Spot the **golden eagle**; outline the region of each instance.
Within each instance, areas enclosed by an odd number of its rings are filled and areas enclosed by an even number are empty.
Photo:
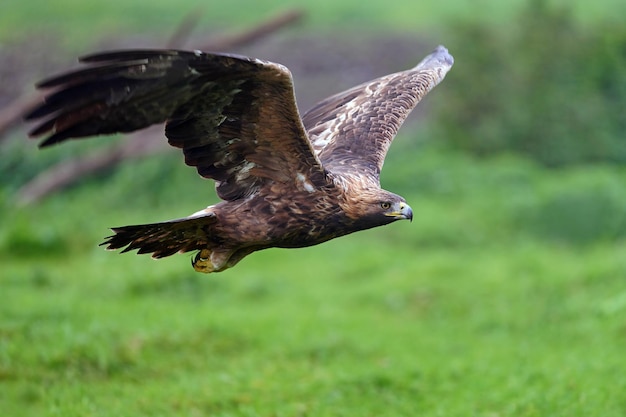
[[[379,175],[389,146],[408,114],[426,94],[440,82],[453,64],[453,58],[441,45],[412,69],[384,76],[325,99],[301,117],[296,105],[292,77],[288,69],[279,64],[236,55],[174,50],[131,50],[100,53],[80,58],[88,67],[38,82],[38,88],[54,88],[39,105],[26,115],[27,120],[46,118],[29,134],[33,137],[50,134],[39,146],[44,147],[70,139],[137,130],[166,121],[165,132],[170,145],[183,149],[186,164],[195,167],[201,176],[215,180],[217,194],[223,201],[184,218],[160,223],[112,228],[114,234],[101,243],[109,249],[136,250],[160,258],[179,252],[198,251],[192,262],[194,269],[204,273],[223,271],[254,251],[272,247],[293,248],[315,245],[343,235],[405,219],[412,220],[412,210],[403,197],[380,188]]]

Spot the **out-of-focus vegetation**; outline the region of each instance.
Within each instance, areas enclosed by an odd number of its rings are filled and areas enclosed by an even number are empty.
[[[397,30],[417,33],[429,30],[439,31],[447,26],[453,29],[457,22],[470,22],[474,24],[496,26],[506,30],[515,25],[519,12],[527,6],[529,0],[483,0],[479,2],[466,0],[444,1],[397,2],[349,0],[318,0],[313,3],[307,3],[279,0],[234,0],[227,3],[211,3],[194,0],[180,0],[174,3],[169,0],[136,0],[132,2],[110,1],[52,0],[34,0],[27,2],[20,0],[4,0],[0,6],[0,40],[13,40],[30,37],[39,33],[46,33],[55,37],[55,41],[75,51],[81,51],[103,38],[114,38],[120,34],[131,34],[148,33],[154,36],[162,36],[164,31],[169,34],[168,29],[177,25],[190,11],[195,10],[203,16],[202,23],[211,31],[222,31],[250,25],[269,13],[287,7],[301,7],[307,10],[307,19],[302,28],[312,33],[324,31],[328,33],[341,29],[364,32]],[[626,4],[621,0],[546,0],[547,4],[568,7],[576,21],[590,29],[606,22],[621,23],[626,12]]]
[[[460,24],[449,43],[459,63],[439,101],[442,105],[435,111],[440,135],[453,147],[482,155],[513,151],[521,153],[549,166],[589,162],[626,163],[626,27],[623,23],[607,24],[599,28],[581,27],[573,18],[569,9],[549,7],[546,1],[534,0],[520,15],[516,24],[508,30],[475,24]]]
[[[311,7],[315,19],[297,32],[319,40],[320,16],[346,16],[343,34],[362,27],[405,30],[417,8],[438,18],[414,17],[438,30],[414,36],[423,42],[444,43],[455,57],[455,67],[419,108],[417,118],[404,127],[391,150],[382,175],[383,186],[406,197],[416,213],[412,224],[403,222],[299,250],[269,250],[251,255],[230,271],[206,276],[193,272],[186,254],[152,262],[148,257],[107,253],[97,246],[111,226],[151,222],[186,215],[216,200],[210,183],[182,164],[180,155],[164,155],[123,165],[30,207],[14,206],[15,190],[39,170],[70,155],[123,138],[101,139],[40,151],[20,139],[2,143],[0,163],[0,412],[18,416],[468,416],[553,416],[616,417],[626,415],[626,168],[624,164],[624,29],[613,24],[623,2],[576,2],[572,14],[541,2],[517,2],[511,10],[494,1],[497,18],[488,20],[490,2],[410,2],[394,11],[384,3],[320,2]],[[49,2],[34,17],[45,11],[50,17],[68,14],[89,39],[89,20],[115,22],[136,19],[136,9],[116,2],[76,4]],[[188,4],[157,1],[146,7],[142,30],[161,24]],[[218,10],[221,22],[251,19],[266,3],[242,7],[238,2],[224,2]],[[19,29],[36,1],[11,4],[13,20],[3,20]],[[405,58],[409,64],[428,52],[427,48]]]
[[[562,169],[557,177],[548,169],[514,156],[478,160],[463,154],[409,147],[411,136],[405,133],[384,177],[385,186],[406,196],[416,213],[413,223],[396,224],[300,250],[270,250],[251,255],[234,269],[208,276],[193,272],[187,254],[156,261],[144,256],[110,254],[95,246],[107,232],[105,226],[154,221],[192,212],[205,202],[205,185],[192,171],[164,156],[123,168],[104,179],[53,197],[41,205],[4,213],[0,250],[2,267],[0,321],[0,400],[6,413],[25,416],[209,415],[214,416],[324,415],[330,416],[473,415],[620,417],[626,410],[622,395],[626,389],[624,366],[626,311],[624,217],[626,172],[612,167]],[[618,218],[622,229],[612,228]]]

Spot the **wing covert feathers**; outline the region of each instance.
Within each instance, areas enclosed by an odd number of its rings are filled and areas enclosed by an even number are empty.
[[[341,174],[358,172],[369,177],[372,182],[378,184],[379,174],[392,141],[408,115],[427,93],[442,81],[454,62],[453,58],[444,46],[439,46],[416,66],[408,70],[384,76],[357,86],[324,100],[304,114],[303,121],[314,149],[326,169]]]

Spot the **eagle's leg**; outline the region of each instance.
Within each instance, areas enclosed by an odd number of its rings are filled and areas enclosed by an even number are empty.
[[[192,260],[192,265],[197,272],[209,273],[214,272],[219,272],[231,267],[232,267],[249,254],[260,248],[256,247],[248,247],[236,250],[218,250],[220,249],[213,250],[206,248],[199,251]]]
[[[194,269],[198,272],[209,273],[214,272],[216,269],[211,260],[211,250],[207,249],[203,249],[196,254],[192,261],[192,265]]]
[[[213,249],[205,248],[200,250],[192,260],[192,265],[197,272],[209,273],[214,272],[220,272],[234,265],[228,262],[233,254],[233,249]]]

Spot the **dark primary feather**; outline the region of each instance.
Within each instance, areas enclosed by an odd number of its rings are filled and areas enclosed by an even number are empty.
[[[59,89],[46,97],[46,101],[28,114],[26,119],[49,118],[31,132],[32,136],[52,133],[40,146],[46,146],[69,139],[119,132],[128,132],[166,121],[166,134],[171,145],[182,148],[186,163],[197,168],[200,175],[218,180],[217,193],[223,200],[234,200],[255,192],[270,180],[281,182],[293,181],[298,172],[304,174],[315,184],[324,183],[324,172],[309,143],[296,106],[291,76],[286,68],[276,64],[233,55],[167,50],[136,50],[104,53],[84,57],[82,61],[96,65],[43,81],[40,85]]]

